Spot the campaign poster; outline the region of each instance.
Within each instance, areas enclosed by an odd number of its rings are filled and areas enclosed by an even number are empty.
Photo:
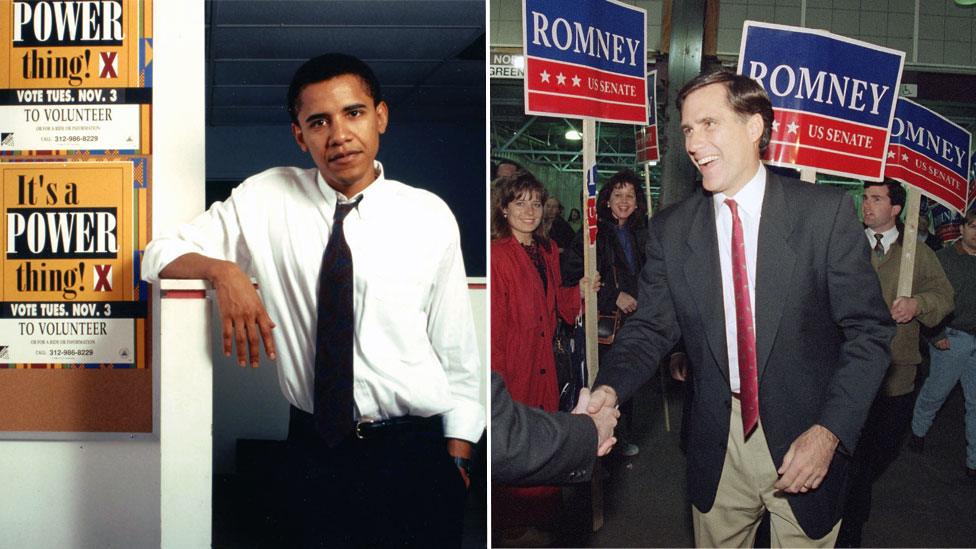
[[[646,10],[611,0],[523,0],[523,50],[525,54],[524,86],[526,114],[591,118],[602,121],[645,125],[648,117],[645,74],[646,66]]]
[[[906,98],[899,98],[891,128],[891,134],[885,175],[914,187],[930,198],[961,213],[965,212],[969,195],[969,181],[971,134],[953,122],[933,111]]]
[[[0,359],[9,364],[83,364],[131,367],[138,363],[135,319],[145,317],[145,301],[140,301],[135,269],[135,239],[134,162],[13,162],[0,164],[3,187],[2,197],[4,260],[0,276]]]
[[[889,133],[904,63],[904,52],[882,47],[819,30],[745,21],[737,71],[755,80],[768,92],[774,111],[771,139],[764,158],[770,164],[795,168],[810,168],[820,172],[879,182],[883,178]]]
[[[149,361],[148,286],[140,280],[141,254],[150,239],[152,79],[152,0],[0,0],[0,166],[3,256],[0,260],[0,438],[86,438],[89,433],[151,433],[153,429],[153,374]]]
[[[152,3],[148,0],[48,1],[0,0],[0,127],[0,154],[48,152],[59,155],[82,151],[145,154],[150,153],[149,105],[151,101],[151,75],[152,45],[150,20]]]
[[[637,164],[641,164],[658,161],[659,157],[656,104],[656,80],[657,70],[652,70],[647,73],[647,80],[649,115],[647,125],[643,127],[635,129],[636,153]]]

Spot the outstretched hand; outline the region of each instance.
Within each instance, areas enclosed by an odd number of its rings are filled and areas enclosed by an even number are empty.
[[[588,410],[591,399],[591,394],[588,388],[583,388],[580,392],[578,402],[576,406],[572,411],[573,414],[587,414],[594,422],[597,429],[598,439],[597,456],[604,456],[608,454],[617,441],[613,435],[615,427],[620,414],[616,407],[601,407],[596,413],[589,413]]]

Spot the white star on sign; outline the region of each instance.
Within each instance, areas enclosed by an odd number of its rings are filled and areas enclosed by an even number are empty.
[[[543,82],[550,82],[550,74],[544,70],[541,74],[540,72],[541,80]]]
[[[779,128],[779,122],[774,120],[772,124],[772,131],[774,132],[778,132]]]
[[[909,159],[908,155],[903,153],[902,156],[902,161],[907,161]]]
[[[894,159],[895,157],[895,153],[893,150],[889,150],[887,154],[887,157],[890,159]]]
[[[573,86],[576,87],[580,87],[580,85],[581,79],[576,75],[574,75],[573,79],[572,77]]]
[[[790,122],[787,127],[788,134],[789,133],[797,133],[798,127],[800,126],[794,122]]]
[[[564,73],[559,73],[557,76],[557,82],[560,86],[561,85],[565,84],[566,78],[563,74]]]

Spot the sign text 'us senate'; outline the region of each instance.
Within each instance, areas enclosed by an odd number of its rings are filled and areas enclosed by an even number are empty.
[[[592,118],[609,122],[644,123],[647,115],[644,75],[646,62],[646,11],[611,0],[523,0],[523,44],[526,57],[525,78],[526,114],[555,115]]]
[[[972,183],[968,181],[972,134],[934,111],[905,98],[899,98],[891,128],[891,135],[885,171],[886,176],[913,186],[929,197],[954,210],[961,212],[966,210],[968,196]]]
[[[797,168],[811,168],[825,173],[876,181],[882,180],[889,136],[888,131],[893,116],[905,53],[818,30],[750,21],[745,21],[737,71],[759,83],[767,91],[774,110],[771,140],[764,158],[772,164]]]
[[[13,34],[12,41],[14,47],[40,46],[98,45],[121,45],[124,39],[122,2],[117,0],[67,0],[63,1],[13,1]]]

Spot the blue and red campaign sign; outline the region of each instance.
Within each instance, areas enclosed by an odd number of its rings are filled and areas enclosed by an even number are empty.
[[[904,61],[903,52],[839,36],[825,31],[747,21],[744,25],[738,71],[760,83],[770,96],[775,114],[770,145],[764,158],[773,165],[812,168],[821,172],[869,180],[882,180],[888,141],[888,129],[892,119]]]
[[[640,164],[659,160],[659,154],[657,130],[656,105],[656,70],[652,70],[647,73],[647,82],[649,114],[647,126],[635,129],[636,151],[637,162]]]
[[[933,111],[905,98],[899,98],[891,128],[885,175],[917,188],[924,194],[950,208],[960,212],[965,212],[969,195],[969,182],[971,134],[959,126]]]
[[[648,115],[645,77],[646,57],[646,11],[610,0],[523,0],[523,50],[526,54],[525,77],[525,108],[527,114],[594,118],[601,121],[646,124]]]

